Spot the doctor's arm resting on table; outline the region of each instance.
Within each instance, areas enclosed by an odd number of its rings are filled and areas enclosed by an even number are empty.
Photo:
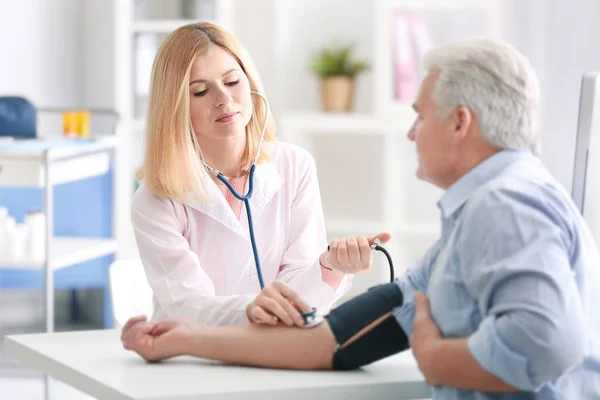
[[[181,355],[189,355],[243,365],[290,369],[345,369],[359,367],[404,350],[410,347],[428,384],[491,392],[510,392],[520,390],[532,390],[560,375],[581,360],[585,337],[572,277],[568,276],[569,266],[567,254],[558,236],[543,234],[553,230],[549,221],[540,218],[540,236],[513,247],[514,241],[501,230],[490,226],[480,225],[464,238],[463,246],[468,247],[478,268],[468,274],[469,289],[482,305],[487,304],[485,319],[473,335],[461,338],[444,338],[430,313],[429,302],[424,293],[437,248],[436,243],[419,263],[395,283],[377,286],[334,309],[322,324],[312,329],[299,329],[280,326],[265,329],[260,326],[209,327],[197,325],[185,320],[171,320],[148,324],[143,317],[131,319],[123,330],[122,339],[125,347],[135,351],[149,362]],[[389,308],[373,306],[378,301],[369,296],[379,291]],[[515,257],[528,263],[529,268],[511,270]],[[397,303],[389,304],[393,284],[401,295]],[[495,259],[498,254],[505,254],[509,247],[517,256]],[[393,315],[394,307],[403,308],[399,323]],[[481,243],[495,243],[493,248],[482,248]],[[498,211],[512,212],[509,205]],[[503,278],[491,278],[494,273]],[[540,296],[531,296],[535,290]]]
[[[460,236],[459,240],[444,247],[447,236],[442,235],[416,266],[395,282],[376,286],[331,310],[324,322],[312,328],[245,326],[211,327],[194,324],[186,320],[147,322],[144,317],[132,318],[122,331],[122,344],[150,362],[185,354],[243,365],[297,369],[353,369],[410,348],[427,382],[439,388],[457,388],[483,392],[534,391],[562,375],[581,362],[588,338],[578,291],[571,269],[567,236],[558,226],[552,212],[565,205],[539,196],[542,184],[520,194],[521,182],[517,181],[517,192],[490,190],[489,195],[472,202],[459,227],[452,226],[452,238]],[[434,50],[441,65],[431,69],[423,82],[415,106],[419,114],[408,138],[417,142],[419,157],[418,175],[445,189],[456,183],[465,175],[485,160],[501,152],[490,152],[470,109],[460,106],[441,118],[432,95],[437,84],[455,86],[455,81],[442,80],[440,71],[460,64],[479,77],[498,64],[506,63],[506,75],[529,73],[515,50],[497,42],[475,40]],[[460,318],[468,325],[480,318],[479,322],[465,327],[468,334],[446,337],[435,320],[426,293],[431,292],[432,274],[450,262],[459,262],[460,275],[449,277],[437,274],[436,286],[462,294],[467,308],[457,304],[439,304],[441,314],[446,306],[452,322]],[[509,85],[534,79],[529,76],[504,83],[505,75],[492,74],[481,82],[461,74],[455,79],[468,81],[469,89],[478,93],[473,99],[485,101],[498,84]],[[462,168],[463,172],[446,182],[431,179],[439,172],[439,178]],[[441,159],[448,164],[434,170]]]
[[[204,325],[242,324],[247,322],[274,324],[276,318],[286,324],[301,326],[305,322],[300,313],[316,309],[323,314],[350,288],[353,273],[369,268],[368,262],[356,265],[323,258],[324,266],[319,265],[320,255],[326,248],[325,227],[314,160],[306,151],[282,145],[276,148],[273,118],[269,114],[259,77],[249,56],[234,37],[219,27],[208,22],[182,26],[164,40],[153,65],[149,106],[146,156],[139,177],[142,181],[132,203],[132,222],[141,259],[155,299],[155,319],[182,317]],[[254,198],[268,190],[276,192],[263,208],[276,218],[254,215],[254,226],[262,231],[255,241],[271,250],[267,261],[259,250],[263,273],[270,276],[263,290],[256,278],[251,279],[246,265],[253,267],[250,243],[237,228],[231,210],[240,219],[245,211],[241,200],[233,197],[224,184],[207,172],[218,170],[239,184],[242,194],[255,154],[258,165]],[[278,157],[276,174],[263,174],[260,166],[275,164],[274,157]],[[350,247],[365,246],[364,238],[351,239]],[[236,246],[243,246],[248,257],[236,257]],[[284,185],[278,186],[277,173],[282,176]],[[182,85],[190,88],[183,93]],[[227,201],[217,201],[226,196]]]

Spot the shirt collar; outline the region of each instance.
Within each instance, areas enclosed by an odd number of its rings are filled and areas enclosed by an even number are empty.
[[[486,159],[475,167],[449,187],[438,202],[438,207],[441,211],[443,220],[448,218],[458,210],[478,188],[482,186],[497,176],[507,167],[519,159],[530,153],[530,150],[520,150],[504,149]]]

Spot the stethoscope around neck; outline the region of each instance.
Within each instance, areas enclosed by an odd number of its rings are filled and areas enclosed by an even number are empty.
[[[246,210],[250,237],[256,270],[261,290],[265,287],[256,242],[250,205],[249,201],[253,193],[254,175],[257,162],[266,131],[270,109],[267,99],[257,91],[251,90],[251,93],[260,97],[265,105],[265,112],[263,125],[260,138],[256,152],[249,171],[248,184],[248,191],[245,195],[239,194],[229,181],[231,178],[226,177],[219,171],[208,165],[204,160],[200,151],[201,161],[210,173],[211,173],[228,188],[234,197],[243,202]],[[394,281],[394,270],[391,258],[389,254],[376,240],[372,248],[383,252],[388,260],[391,274],[390,280]],[[315,324],[316,313],[317,309],[313,307],[312,311],[305,313],[301,313],[302,317],[307,321],[307,328],[311,324]]]
[[[231,184],[229,181],[231,178],[226,177],[219,171],[213,168],[206,163],[202,156],[201,160],[207,169],[220,181],[226,186],[233,196],[244,203],[246,211],[250,237],[257,276],[261,290],[265,287],[260,261],[258,253],[253,225],[252,215],[249,201],[252,196],[254,187],[254,174],[257,162],[266,131],[270,109],[269,104],[265,97],[257,91],[252,90],[251,93],[260,97],[265,105],[265,112],[263,125],[260,138],[256,152],[249,171],[248,184],[248,192],[244,195],[240,194]],[[301,313],[302,317],[307,320],[315,317],[317,309],[313,308],[312,312]]]
[[[217,170],[208,165],[201,156],[201,161],[210,172],[229,189],[233,196],[244,203],[247,215],[249,230],[256,270],[261,290],[264,289],[264,282],[257,249],[253,226],[252,216],[249,201],[253,194],[254,174],[257,161],[259,157],[262,144],[264,140],[270,110],[268,102],[264,96],[257,91],[251,90],[251,93],[260,97],[265,105],[265,112],[263,125],[260,138],[254,159],[253,160],[249,171],[248,184],[248,191],[246,195],[239,194],[229,181],[230,179]]]

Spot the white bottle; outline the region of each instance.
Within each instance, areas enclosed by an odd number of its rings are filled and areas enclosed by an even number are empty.
[[[15,220],[12,216],[8,216],[4,218],[2,226],[3,236],[3,240],[0,244],[0,253],[2,256],[2,260],[8,262],[12,262],[12,255],[13,239],[16,224]]]
[[[8,218],[8,211],[6,207],[0,207],[0,264],[7,259],[6,251],[5,250],[6,244],[9,240],[9,238],[5,228],[6,219]]]
[[[27,231],[27,226],[24,224],[15,224],[13,231],[11,245],[11,258],[12,262],[20,262],[25,261],[26,257]]]
[[[43,262],[46,256],[45,252],[46,248],[45,246],[46,234],[46,221],[45,214],[40,211],[33,211],[27,213],[25,217],[25,224],[27,228],[27,237],[25,246],[25,250],[28,260],[35,262]]]

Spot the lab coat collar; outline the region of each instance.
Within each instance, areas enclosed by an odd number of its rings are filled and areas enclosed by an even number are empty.
[[[450,186],[438,202],[438,206],[442,215],[442,219],[446,219],[452,216],[469,198],[476,190],[497,176],[508,166],[522,158],[531,155],[530,150],[520,150],[504,149],[493,155],[482,162]]]
[[[208,199],[200,201],[190,201],[187,205],[211,217],[234,232],[246,237],[247,235],[247,229],[242,227],[240,220],[246,221],[245,217],[239,220],[231,208],[217,185],[206,170],[203,168],[203,177],[207,183],[206,187],[207,191]],[[252,215],[254,218],[258,216],[280,188],[283,183],[283,179],[273,162],[262,163],[255,166],[253,194],[249,201]],[[242,216],[246,213],[245,206],[242,206]],[[247,183],[243,194],[247,193],[249,181]]]

